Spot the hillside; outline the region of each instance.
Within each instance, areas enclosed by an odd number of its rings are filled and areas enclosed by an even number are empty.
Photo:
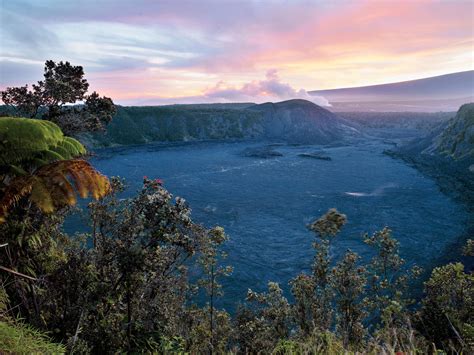
[[[463,103],[471,101],[474,96],[474,70],[449,74],[427,78],[394,83],[357,87],[309,91],[311,95],[324,96],[332,105],[331,110],[336,111],[429,111],[451,111],[456,109]]]
[[[435,152],[440,154],[449,156],[455,159],[465,159],[474,158],[474,103],[462,105],[454,118],[448,122],[446,126],[433,140],[432,144],[424,152]]]
[[[341,112],[337,115],[351,122],[355,122],[364,128],[385,129],[391,131],[398,129],[411,129],[427,133],[431,131],[435,127],[447,121],[455,116],[456,112],[372,112],[374,111],[367,112],[354,111],[356,112]]]
[[[117,114],[109,125],[105,133],[94,134],[88,135],[86,141],[90,141],[94,145],[102,146],[140,144],[157,141],[164,142],[221,139],[237,139],[247,137],[255,137],[262,134],[261,129],[258,123],[261,119],[259,114],[254,112],[247,112],[236,109],[206,108],[197,108],[182,106],[118,107]]]
[[[203,140],[242,139],[266,139],[325,144],[344,139],[351,136],[358,135],[357,129],[351,124],[332,113],[311,102],[303,100],[290,100],[274,104],[268,103],[257,105],[243,105],[238,107],[186,105],[137,107],[119,107],[116,115],[105,133],[95,134],[80,137],[89,145],[102,146],[140,144],[150,142],[194,141]]]
[[[474,209],[474,103],[469,103],[461,106],[455,116],[450,120],[441,124],[424,137],[401,146],[388,154],[401,158],[435,179],[443,191],[465,202],[470,209]]]
[[[345,139],[351,136],[357,136],[359,133],[354,124],[348,122],[327,110],[309,101],[297,99],[298,100],[290,100],[277,103],[266,103],[249,107],[248,111],[262,112],[264,119],[264,130],[266,138],[275,139],[284,139],[290,141],[303,143],[304,142],[325,144]]]
[[[458,162],[474,160],[474,103],[469,103],[461,106],[453,118],[447,121],[442,123],[435,128],[428,134],[422,138],[399,147],[399,151],[406,154],[415,154],[425,156],[439,157]]]

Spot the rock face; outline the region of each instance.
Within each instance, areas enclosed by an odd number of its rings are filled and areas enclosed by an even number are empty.
[[[260,139],[284,141],[291,143],[303,143],[326,144],[331,143],[355,136],[360,134],[354,124],[347,121],[309,101],[301,100],[291,100],[278,103],[268,103],[257,105],[247,105],[240,107],[202,106],[190,105],[142,107],[119,107],[116,115],[104,133],[84,136],[80,139],[90,146],[103,146],[140,144],[150,142],[192,141],[204,140],[245,139]]]
[[[270,139],[283,139],[290,142],[306,143],[327,144],[360,134],[353,124],[339,117],[333,113],[309,101],[297,99],[274,103],[265,103],[247,108],[247,111],[261,112],[263,115],[263,125],[264,135]]]
[[[469,103],[461,106],[454,117],[446,122],[441,124],[430,132],[427,136],[416,140],[398,148],[397,151],[402,154],[417,155],[428,157],[436,157],[454,161],[458,163],[474,160],[474,103]]]
[[[457,159],[474,158],[474,103],[469,103],[461,106],[455,117],[448,122],[444,128],[438,135],[434,137],[431,145],[422,152],[426,153],[436,153],[452,157],[452,158]]]
[[[470,211],[474,212],[474,104],[470,103],[461,106],[454,118],[443,124],[426,137],[397,148],[395,151],[388,152],[388,154],[402,158],[436,180],[443,191],[466,203]]]

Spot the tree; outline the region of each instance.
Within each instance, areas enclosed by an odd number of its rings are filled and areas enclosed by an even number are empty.
[[[199,338],[202,329],[209,330],[209,311],[190,307],[195,293],[187,269],[197,267],[199,259],[208,257],[209,253],[219,255],[218,247],[223,240],[223,232],[219,227],[209,230],[192,222],[188,204],[180,197],[175,198],[163,187],[161,181],[144,178],[143,187],[137,195],[129,199],[123,199],[118,196],[124,187],[123,182],[116,178],[111,178],[111,194],[89,204],[93,232],[85,234],[81,245],[70,244],[64,249],[65,257],[48,276],[43,298],[39,300],[47,330],[60,329],[55,335],[57,340],[88,347],[94,352],[115,351],[119,352],[154,351],[177,337],[189,348],[205,343],[209,350],[209,337]],[[226,312],[215,312],[213,322],[216,348],[227,345],[225,341],[219,346],[219,340],[229,317]],[[215,263],[215,271],[220,267]]]
[[[237,336],[243,353],[253,352],[258,353],[267,351],[275,346],[280,339],[287,339],[290,333],[291,327],[291,309],[288,300],[283,296],[283,292],[278,283],[272,282],[268,282],[268,291],[263,293],[258,293],[249,289],[246,298],[247,304],[239,308],[236,318]]]
[[[49,59],[45,64],[43,80],[33,84],[31,90],[27,85],[20,87],[9,87],[2,91],[2,101],[8,106],[12,107],[18,115],[33,118],[40,118],[54,122],[60,126],[63,132],[69,135],[73,135],[80,132],[102,130],[112,118],[116,111],[113,101],[107,97],[101,97],[95,91],[90,95],[86,95],[89,85],[84,76],[83,66],[73,66],[68,61],[56,63]],[[71,106],[83,102],[82,106]]]
[[[368,293],[368,305],[372,311],[377,311],[383,313],[384,309],[388,307],[393,311],[394,302],[400,306],[400,309],[406,311],[406,307],[410,305],[414,301],[406,297],[410,282],[419,277],[422,271],[417,265],[408,270],[404,268],[405,262],[401,257],[399,251],[399,243],[396,239],[392,237],[392,231],[386,227],[376,232],[371,235],[365,234],[363,238],[365,243],[374,249],[376,254],[367,266],[369,292]],[[408,313],[397,313],[391,312],[393,319],[383,318],[383,326],[393,326],[406,324]]]
[[[422,301],[422,307],[419,313],[420,319],[419,327],[424,335],[438,346],[450,350],[455,353],[462,353],[463,349],[467,353],[471,353],[474,349],[474,273],[465,273],[463,264],[459,263],[450,263],[450,264],[440,267],[434,269],[429,280],[425,282],[424,286],[425,296]]]
[[[366,282],[365,268],[357,265],[360,258],[357,254],[349,250],[344,257],[332,270],[331,281],[331,285],[335,293],[336,305],[336,330],[342,341],[345,348],[353,347],[357,348],[361,344],[366,331],[362,322],[366,315],[363,299]]]
[[[330,285],[330,269],[331,259],[329,255],[329,250],[331,238],[336,236],[347,220],[346,216],[340,213],[335,209],[330,209],[326,214],[309,225],[309,229],[315,233],[315,240],[312,245],[315,250],[315,255],[311,275],[300,274],[299,276],[292,280],[292,292],[296,300],[295,305],[297,321],[302,331],[307,335],[314,327],[322,331],[330,329],[333,318],[333,309],[332,305],[333,291]]]
[[[217,350],[223,351],[222,345],[219,347],[218,343],[221,343],[219,337],[216,337],[215,298],[223,295],[222,287],[218,280],[222,277],[230,275],[232,271],[232,267],[228,266],[220,266],[219,261],[227,256],[220,248],[224,242],[228,240],[223,228],[221,227],[215,227],[208,232],[209,240],[204,246],[199,261],[203,271],[203,275],[198,283],[206,292],[209,298],[209,302],[208,306],[209,310],[209,320],[209,341],[211,354]],[[224,340],[224,350],[225,348],[225,342]]]

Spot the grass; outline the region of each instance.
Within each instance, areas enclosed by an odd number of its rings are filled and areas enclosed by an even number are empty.
[[[0,353],[11,354],[65,354],[65,348],[63,345],[54,343],[45,335],[29,326],[17,321],[0,321]]]

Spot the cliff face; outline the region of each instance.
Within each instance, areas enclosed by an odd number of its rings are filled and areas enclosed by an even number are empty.
[[[455,117],[448,122],[446,126],[438,135],[434,137],[430,146],[423,151],[425,153],[436,153],[449,156],[455,159],[465,159],[474,158],[474,103],[469,103],[461,106]]]
[[[461,106],[454,118],[436,128],[428,136],[401,147],[389,154],[402,158],[436,180],[443,191],[466,203],[469,209],[474,212],[474,114],[474,103],[469,103]]]
[[[150,142],[185,141],[223,139],[275,139],[303,143],[328,144],[360,133],[349,123],[330,112],[308,101],[302,100],[291,100],[275,104],[271,103],[238,107],[203,106],[189,105],[145,107],[118,107],[117,114],[109,125],[105,133],[94,134],[81,137],[88,145],[100,146],[140,144]]]
[[[258,113],[235,109],[209,108],[201,108],[181,106],[157,106],[155,107],[118,107],[117,114],[107,128],[106,132],[80,137],[90,145],[101,146],[122,145],[141,144],[151,142],[167,142],[200,140],[252,138],[262,135],[262,129],[260,123],[262,117]]]

